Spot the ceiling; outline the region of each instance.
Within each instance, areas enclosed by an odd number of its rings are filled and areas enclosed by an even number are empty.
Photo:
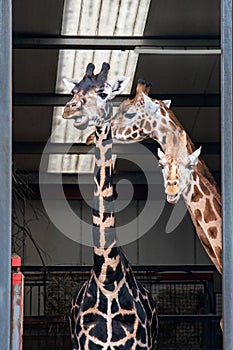
[[[218,182],[219,181],[220,161],[220,54],[184,54],[184,49],[188,52],[190,48],[207,49],[213,49],[220,48],[220,0],[151,0],[145,24],[144,32],[141,37],[128,35],[119,42],[119,35],[115,37],[107,35],[103,44],[97,36],[83,37],[67,37],[68,41],[61,37],[64,0],[42,0],[38,1],[26,0],[13,0],[13,79],[14,105],[13,112],[14,160],[17,168],[32,173],[37,177],[43,148],[51,134],[54,106],[62,106],[70,98],[66,95],[57,92],[57,73],[59,54],[59,49],[77,48],[79,44],[81,48],[89,49],[88,45],[93,49],[104,51],[113,48],[125,50],[133,50],[139,44],[145,49],[153,46],[160,51],[150,54],[140,52],[137,59],[135,72],[132,78],[132,87],[129,94],[133,97],[137,80],[142,77],[152,83],[151,96],[161,99],[172,99],[171,108],[197,145],[203,144],[203,156]],[[129,18],[129,14],[136,5],[140,10],[140,0],[132,0],[124,18]],[[120,173],[129,170],[129,166],[122,162],[117,162],[116,172]],[[173,54],[162,54],[160,50],[173,49]],[[98,0],[102,7],[112,0]],[[76,0],[76,4],[83,5],[83,0]],[[116,102],[126,98],[123,94]],[[105,38],[103,29],[101,33],[101,38]],[[110,68],[117,72],[117,66]],[[177,53],[181,48],[182,54]]]

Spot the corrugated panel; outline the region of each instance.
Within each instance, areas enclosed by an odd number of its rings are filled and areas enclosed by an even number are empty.
[[[150,4],[150,0],[135,0],[133,6],[131,0],[117,0],[113,1],[105,0],[65,0],[64,6],[62,30],[62,35],[78,35],[101,36],[139,36],[143,34]],[[138,56],[135,52],[106,50],[102,51],[98,50],[61,50],[59,54],[56,92],[63,93],[67,92],[62,80],[64,78],[72,78],[78,80],[82,79],[87,65],[90,61],[95,64],[97,73],[101,68],[102,62],[109,62],[111,68],[109,74],[108,81],[113,84],[116,78],[123,75],[134,77]],[[51,138],[53,142],[85,142],[87,132],[81,132],[73,127],[73,122],[61,121],[62,108],[55,108],[54,112]],[[51,155],[49,159],[48,171],[77,172],[92,172],[93,156],[85,156],[86,161],[81,163],[83,156],[68,155],[70,156],[55,156]],[[129,93],[131,89],[133,79],[124,92]]]

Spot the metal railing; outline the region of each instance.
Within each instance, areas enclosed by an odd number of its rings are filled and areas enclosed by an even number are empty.
[[[212,266],[201,266],[197,267],[187,266],[133,266],[136,277],[152,294],[156,301],[160,324],[159,349],[182,349],[215,350],[222,349],[222,337],[219,325],[220,315],[216,315],[216,301],[220,296],[216,297],[214,281],[215,272]],[[52,266],[45,268],[38,267],[23,267],[25,278],[25,307],[24,330],[24,350],[63,349],[70,349],[70,338],[68,322],[68,317],[72,296],[88,277],[90,273],[91,266]]]

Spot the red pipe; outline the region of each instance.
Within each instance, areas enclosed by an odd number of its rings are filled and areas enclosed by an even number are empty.
[[[22,350],[23,328],[23,312],[24,280],[24,275],[20,271],[21,263],[21,259],[18,255],[14,254],[12,256],[12,291],[11,298],[12,302],[11,303],[12,307],[11,314],[11,350]]]

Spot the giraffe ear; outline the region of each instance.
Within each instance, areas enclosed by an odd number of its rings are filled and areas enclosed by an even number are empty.
[[[78,83],[78,81],[71,79],[64,78],[63,81],[67,88],[70,93],[72,93],[72,92],[74,88]]]
[[[145,109],[148,114],[155,114],[158,110],[160,108],[159,104],[157,104],[151,100],[151,98],[146,95],[147,94],[142,93],[144,100],[145,105]]]
[[[197,165],[198,161],[198,158],[201,152],[201,147],[198,148],[198,149],[193,152],[193,153],[189,155],[190,164],[188,165],[192,166]]]
[[[112,87],[112,93],[110,97],[109,98],[109,99],[113,99],[116,95],[121,93],[125,88],[130,80],[130,77],[123,77],[125,76],[118,78],[115,82]]]
[[[167,106],[165,107],[170,108],[171,102],[171,100],[163,100],[163,103]]]
[[[160,160],[162,160],[165,156],[165,155],[159,147],[157,153],[157,154]]]

